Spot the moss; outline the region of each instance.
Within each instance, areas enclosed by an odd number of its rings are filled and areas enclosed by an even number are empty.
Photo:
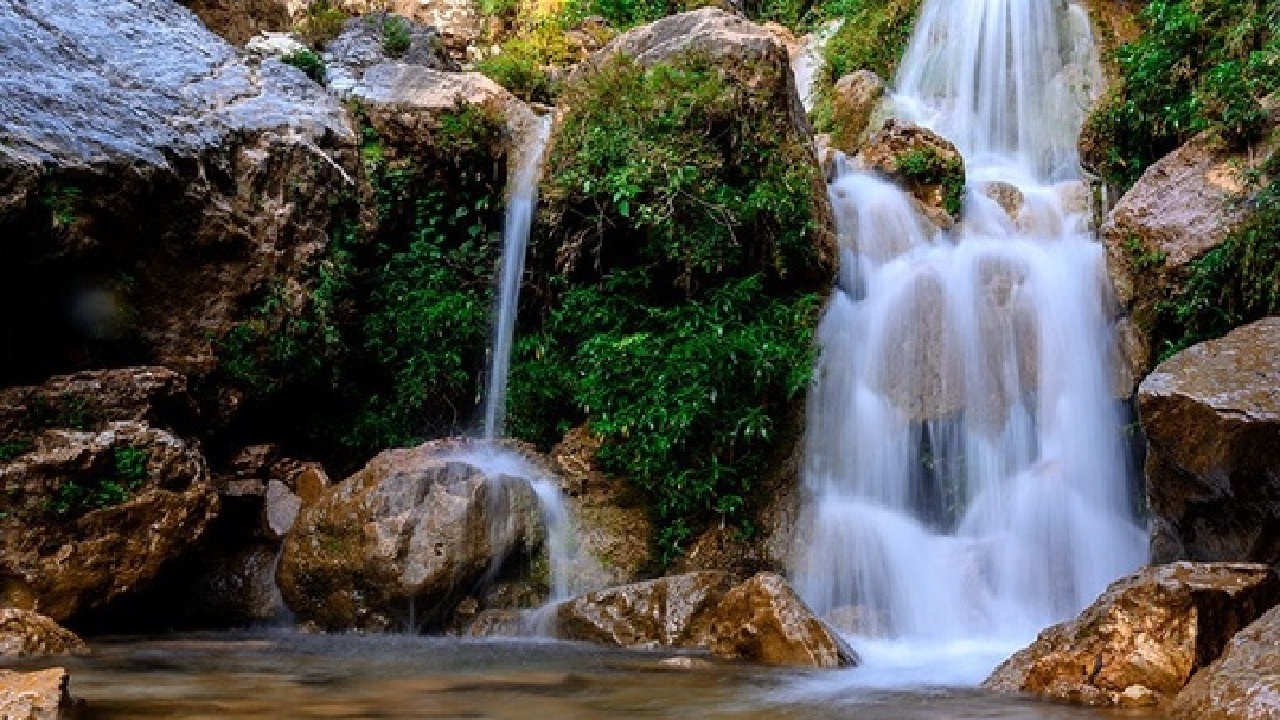
[[[896,157],[897,166],[903,177],[908,183],[926,185],[940,185],[943,190],[943,208],[954,218],[958,219],[961,211],[965,189],[965,177],[963,160],[957,156],[944,157],[934,147],[926,147],[908,150]]]
[[[823,49],[823,64],[815,78],[813,120],[818,131],[829,132],[835,129],[838,118],[834,117],[831,102],[831,91],[840,78],[859,69],[869,70],[888,82],[892,80],[912,36],[914,25],[922,0],[841,0],[824,6],[826,17],[841,18],[844,22]]]
[[[816,236],[814,194],[821,185],[804,140],[790,127],[783,102],[734,84],[705,56],[689,55],[649,69],[619,57],[565,91],[566,112],[549,155],[540,220],[529,255],[537,282],[528,291],[511,383],[510,426],[518,436],[548,445],[585,419],[604,442],[598,456],[606,470],[628,478],[643,493],[656,522],[659,550],[668,563],[699,530],[718,520],[747,529],[757,499],[753,491],[786,424],[788,411],[808,386],[819,294],[830,282],[830,268]]]
[[[75,517],[97,510],[112,507],[128,501],[144,484],[148,476],[147,464],[149,457],[149,449],[140,447],[119,447],[112,450],[112,467],[89,475],[83,478],[65,479],[59,483],[45,503],[45,510],[61,515]]]

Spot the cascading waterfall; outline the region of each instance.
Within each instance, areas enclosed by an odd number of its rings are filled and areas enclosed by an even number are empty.
[[[926,222],[901,189],[843,162],[829,189],[841,237],[842,272],[819,331],[822,351],[810,400],[805,482],[812,496],[792,567],[799,592],[817,612],[857,616],[860,633],[927,641],[1001,637],[1018,641],[1081,610],[1114,579],[1145,561],[1145,539],[1131,509],[1120,406],[1114,398],[1103,251],[1093,238],[1074,144],[1086,109],[1102,81],[1085,11],[1062,0],[927,0],[888,105],[889,114],[930,128],[953,141],[965,157],[969,184],[960,225],[945,233]],[[979,189],[995,180],[1017,188],[1022,208],[1009,213]]]

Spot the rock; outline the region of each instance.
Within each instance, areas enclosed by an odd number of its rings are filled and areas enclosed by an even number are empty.
[[[1272,720],[1280,715],[1280,608],[1273,609],[1233,637],[1219,659],[1206,668],[1199,671],[1174,699],[1167,710],[1171,720]]]
[[[732,576],[722,572],[697,572],[612,588],[578,597],[561,604],[557,611],[557,637],[567,640],[584,641],[627,648],[694,648],[707,646],[709,629],[717,606],[733,585]]]
[[[279,480],[272,480],[267,483],[264,501],[265,519],[268,530],[276,537],[283,538],[292,527],[302,507],[302,500],[287,486]]]
[[[965,181],[965,168],[962,156],[950,141],[923,127],[891,119],[868,140],[856,159],[857,163],[900,184],[918,201],[925,216],[936,225],[944,229],[950,229],[958,218],[959,197],[955,193],[962,192]]]
[[[1250,561],[1280,566],[1280,453],[1280,352],[1280,317],[1270,317],[1240,328],[1222,338],[1197,345],[1167,360],[1142,382],[1138,395],[1138,410],[1149,445],[1145,468],[1148,502],[1155,520],[1152,538],[1152,555],[1159,563],[1177,559]]]
[[[372,68],[387,64],[419,67],[442,71],[456,72],[461,68],[445,50],[439,33],[433,28],[386,13],[379,12],[362,17],[347,19],[339,36],[327,44],[323,54],[328,72],[326,80],[330,87],[341,94],[359,88],[367,72]],[[410,42],[405,52],[394,57],[388,54],[384,46],[384,25],[390,22],[404,22]]]
[[[437,43],[448,50],[456,60],[466,59],[468,48],[476,44],[481,38],[485,24],[483,15],[473,0],[332,0],[331,5],[349,14],[380,19],[391,14],[411,21],[414,27],[428,27],[438,36]],[[302,19],[313,0],[288,0],[294,19]],[[377,37],[381,43],[381,21],[373,26],[379,33]]]
[[[531,556],[543,537],[535,499],[526,480],[496,472],[489,475],[450,443],[440,442],[380,454],[356,474],[326,491],[317,503],[302,510],[285,541],[278,580],[288,606],[302,618],[330,629],[358,628],[386,629],[408,615],[411,602],[429,627],[446,623],[455,604],[484,580],[494,578],[508,558],[521,547]]]
[[[1030,692],[1052,700],[1091,705],[1148,704],[1152,697],[1163,702],[1177,694],[1196,671],[1209,665],[1222,653],[1232,636],[1280,601],[1280,579],[1264,565],[1220,563],[1177,563],[1146,568],[1111,585],[1106,592],[1077,618],[1044,630],[1033,644],[1008,659],[983,684],[988,689],[1009,693]]]
[[[779,575],[764,572],[735,587],[729,573],[706,571],[671,576],[592,593],[564,602],[556,609],[555,632],[558,638],[630,648],[667,648],[706,649],[718,657],[770,664],[809,667],[837,667],[856,664],[856,656],[840,638],[817,619]]]
[[[0,589],[11,603],[16,598],[24,599],[23,605],[62,622],[134,592],[154,579],[163,568],[195,543],[217,511],[218,502],[205,461],[200,453],[172,434],[134,422],[118,422],[99,432],[49,430],[37,438],[33,451],[0,468],[0,489],[21,501],[0,518]]]
[[[0,236],[7,238],[0,268],[0,302],[25,308],[3,320],[7,347],[23,347],[23,353],[0,352],[0,384],[17,384],[49,373],[123,364],[159,364],[198,380],[217,369],[216,343],[241,321],[279,318],[251,314],[271,288],[280,288],[279,315],[308,299],[329,242],[329,228],[358,214],[355,202],[359,169],[355,137],[342,105],[298,70],[275,60],[251,63],[178,4],[145,0],[107,0],[80,5],[73,14],[55,0],[34,0],[8,4],[0,31],[0,117]]]
[[[518,637],[526,634],[526,612],[515,610],[492,609],[480,612],[475,619],[467,628],[465,634],[472,637]]]
[[[826,668],[848,667],[858,664],[857,656],[840,636],[830,629],[814,615],[781,576],[771,573],[761,573],[730,590],[718,605],[710,630],[710,650],[714,655],[773,665]]]
[[[1152,336],[1157,304],[1181,292],[1192,264],[1221,243],[1249,214],[1249,203],[1241,201],[1246,188],[1244,174],[1250,166],[1249,158],[1222,150],[1209,137],[1202,135],[1153,164],[1115,206],[1100,231],[1107,255],[1107,268],[1114,286],[1121,319],[1126,322],[1129,336],[1121,348],[1136,380],[1140,380],[1153,368],[1158,352]]]
[[[264,58],[276,57],[277,58],[288,57],[308,50],[307,46],[297,39],[293,33],[285,32],[264,32],[250,38],[245,44],[245,50],[249,55]]]
[[[839,79],[832,89],[831,100],[836,125],[831,142],[833,146],[851,156],[856,154],[867,139],[873,115],[879,107],[886,91],[885,82],[870,70],[860,69]]]
[[[69,674],[61,667],[34,672],[18,672],[0,669],[0,716],[6,720],[63,720],[73,717],[74,703],[69,692]]]
[[[0,441],[13,441],[30,437],[49,427],[75,427],[81,429],[102,429],[110,422],[129,421],[164,427],[184,427],[193,423],[196,413],[193,401],[187,392],[187,378],[166,368],[142,366],[117,369],[95,370],[52,377],[39,385],[0,388]]]
[[[1016,186],[1010,183],[999,181],[985,181],[978,185],[979,191],[996,202],[1016,224],[1026,200],[1021,190]]]
[[[58,655],[77,655],[89,653],[89,648],[78,636],[60,626],[51,619],[33,612],[12,608],[0,608],[0,657],[7,658]]]
[[[178,0],[200,18],[209,29],[236,45],[242,45],[258,33],[285,30],[290,26],[290,14],[286,0]]]

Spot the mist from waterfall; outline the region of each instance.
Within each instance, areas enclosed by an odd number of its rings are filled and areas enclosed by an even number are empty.
[[[1103,86],[1088,19],[1081,7],[1058,0],[927,0],[888,105],[888,114],[932,129],[955,143],[965,157],[969,183],[960,224],[946,232],[930,224],[901,189],[844,161],[829,191],[837,217],[843,268],[818,333],[822,348],[809,406],[804,482],[812,499],[801,522],[792,570],[799,592],[820,615],[856,617],[859,634],[931,642],[1002,637],[1023,642],[1041,628],[1079,612],[1113,580],[1144,563],[1146,542],[1131,505],[1121,403],[1116,397],[1103,250],[1089,228],[1090,210],[1074,147],[1085,110]],[[995,181],[1023,202],[1009,211],[981,191]]]

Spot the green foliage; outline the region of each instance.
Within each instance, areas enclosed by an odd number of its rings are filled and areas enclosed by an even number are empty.
[[[0,443],[0,463],[9,462],[29,452],[34,448],[30,441],[18,439],[19,440],[8,440]]]
[[[1273,155],[1266,170],[1272,178],[1259,189],[1252,201],[1252,212],[1242,226],[1234,230],[1225,241],[1194,262],[1180,292],[1156,306],[1155,335],[1163,360],[1194,344],[1219,337],[1239,326],[1267,316],[1280,313],[1280,155]]]
[[[315,0],[307,6],[295,27],[295,31],[308,45],[321,50],[340,34],[349,15],[330,0]]]
[[[965,189],[965,178],[963,162],[958,156],[944,157],[935,148],[927,147],[907,150],[896,158],[899,170],[908,182],[929,185],[943,185],[943,205],[945,210],[954,217],[958,217],[961,211]]]
[[[534,23],[502,44],[497,54],[483,58],[475,64],[476,69],[524,100],[534,102],[553,103],[559,91],[559,84],[553,77],[552,68],[568,66],[579,60],[568,44],[562,24],[554,19]]]
[[[50,224],[56,229],[69,227],[75,223],[78,217],[78,208],[81,201],[82,191],[79,187],[50,184],[44,187],[40,198],[40,202],[50,214]]]
[[[539,326],[520,333],[511,381],[509,424],[515,435],[547,445],[583,419],[605,440],[599,457],[607,470],[629,478],[645,493],[657,523],[659,548],[665,563],[677,556],[690,536],[716,517],[749,532],[752,491],[783,428],[789,405],[804,392],[810,378],[818,289],[830,280],[817,253],[812,223],[814,180],[811,164],[800,160],[806,148],[767,100],[724,78],[706,57],[692,56],[647,69],[622,57],[565,91],[567,111],[548,162],[544,214],[530,257],[553,275],[543,292],[548,304]]]
[[[323,83],[326,76],[326,67],[322,57],[314,51],[306,49],[302,49],[281,58],[282,61],[300,69],[310,78],[317,83]]]
[[[888,83],[892,81],[912,35],[915,21],[922,0],[833,0],[815,9],[819,19],[843,18],[844,22],[823,49],[823,63],[815,78],[813,119],[816,129],[825,132],[832,132],[838,119],[833,116],[830,94],[837,81],[846,75],[861,69],[871,70]]]
[[[401,57],[408,51],[411,45],[411,40],[408,22],[402,18],[392,15],[386,15],[382,21],[381,27],[383,51],[389,56],[395,58]]]
[[[1144,271],[1157,269],[1164,265],[1167,258],[1166,253],[1160,250],[1145,250],[1139,238],[1131,235],[1125,239],[1125,248],[1129,251],[1135,268]]]
[[[1272,0],[1152,0],[1142,12],[1143,37],[1119,49],[1116,55],[1122,81],[1091,116],[1085,128],[1086,157],[1100,175],[1127,188],[1153,163],[1201,131],[1212,130],[1233,146],[1256,140],[1266,117],[1259,100],[1280,87],[1280,6]]]
[[[149,449],[136,447],[113,448],[113,467],[111,471],[91,476],[82,483],[74,480],[65,480],[58,485],[51,498],[46,501],[46,509],[61,515],[77,516],[96,510],[114,506],[126,502],[141,487],[148,477],[147,463],[149,458]]]

